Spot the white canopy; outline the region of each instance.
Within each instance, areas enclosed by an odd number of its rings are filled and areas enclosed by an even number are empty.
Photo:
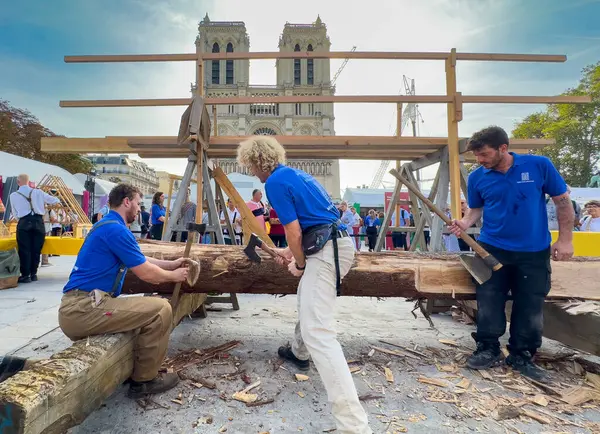
[[[21,174],[28,174],[31,182],[39,183],[45,175],[50,174],[61,178],[74,195],[82,195],[84,190],[84,185],[73,175],[60,167],[40,162],[11,154],[4,152],[0,152],[0,175],[5,179],[9,177],[15,177]]]

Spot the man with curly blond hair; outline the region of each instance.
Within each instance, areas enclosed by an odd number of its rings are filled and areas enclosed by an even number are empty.
[[[315,179],[305,172],[285,166],[285,150],[273,136],[253,136],[239,145],[237,153],[240,165],[245,166],[265,184],[265,190],[270,204],[276,210],[280,221],[284,227],[288,248],[280,250],[281,258],[277,261],[284,266],[287,262],[289,273],[301,278],[297,292],[299,316],[292,345],[279,347],[278,353],[280,357],[293,363],[301,370],[310,369],[309,356],[311,356],[327,391],[338,433],[355,434],[371,433],[366,414],[359,401],[354,383],[334,328],[334,306],[341,279],[347,274],[353,263],[355,249],[343,223],[339,219],[339,213],[326,191]]]

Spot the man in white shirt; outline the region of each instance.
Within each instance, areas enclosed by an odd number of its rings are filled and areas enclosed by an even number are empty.
[[[230,245],[235,244],[240,245],[241,241],[240,234],[242,233],[241,218],[240,214],[231,200],[232,199],[228,199],[227,204],[227,209],[221,212],[220,219],[221,225],[226,225],[225,216],[224,212],[226,211],[232,226],[235,232],[235,243],[233,243],[230,235],[228,229],[223,229],[223,232],[225,244]]]
[[[45,238],[45,230],[43,216],[45,213],[45,204],[56,204],[60,203],[59,198],[50,195],[38,189],[33,189],[28,185],[29,179],[29,175],[22,174],[17,177],[18,190],[10,195],[10,200],[13,217],[18,220],[17,231],[17,242],[20,261],[20,269],[21,275],[18,280],[19,283],[27,283],[38,280],[37,273],[40,261],[40,257]]]

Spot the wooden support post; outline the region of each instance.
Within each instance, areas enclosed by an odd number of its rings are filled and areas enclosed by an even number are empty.
[[[169,188],[168,192],[167,205],[165,213],[165,219],[163,225],[163,229],[161,237],[164,241],[165,234],[167,229],[168,222],[170,215],[171,203],[173,191],[174,178],[170,178],[169,183]]]
[[[419,201],[415,193],[409,192],[414,223],[417,228],[421,225],[421,229],[416,231],[413,239],[414,243],[411,242],[410,249],[412,251],[416,250],[416,245],[420,245],[421,251],[427,251],[427,248],[423,231],[425,224],[421,224],[421,219],[431,227],[431,218],[429,210],[425,204],[421,203],[421,209],[424,211],[422,216],[419,211]],[[408,165],[403,165],[402,169],[405,175],[406,179],[420,189],[420,188],[413,174],[410,170]],[[411,236],[407,233],[407,237]]]
[[[203,215],[203,181],[202,170],[204,147],[199,141],[196,145],[197,158],[196,167],[197,193],[196,197],[197,205],[196,216],[195,220],[197,224],[201,224]],[[197,87],[196,91],[199,96],[204,96],[204,82],[203,61],[202,57],[198,56],[197,61]],[[194,242],[198,241],[201,235],[194,232]]]
[[[440,163],[438,189],[435,202],[436,206],[443,210],[446,208],[448,199],[449,173],[448,150],[447,148],[443,155]],[[436,214],[433,218],[430,232],[431,238],[431,251],[444,251],[444,245],[442,236],[443,222]]]
[[[215,105],[214,104],[212,109],[213,119],[213,126],[214,124],[213,131],[213,136],[218,136],[217,116],[217,106]]]
[[[451,210],[453,218],[459,218],[460,214],[460,184],[459,151],[458,123],[461,119],[459,113],[457,89],[456,82],[456,49],[452,48],[450,55],[446,60],[446,81],[447,95],[452,97],[452,102],[447,103],[448,144],[449,178],[450,182]]]

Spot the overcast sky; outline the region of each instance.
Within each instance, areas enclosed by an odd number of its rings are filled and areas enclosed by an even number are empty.
[[[332,50],[350,50],[353,45],[359,50],[402,51],[447,51],[454,47],[463,52],[501,52],[567,54],[568,60],[563,64],[538,64],[458,62],[458,88],[463,94],[548,95],[558,94],[577,83],[582,67],[600,61],[600,0],[390,0],[375,2],[348,0],[308,0],[291,2],[280,0],[80,0],[31,0],[24,2],[5,2],[0,11],[0,96],[15,106],[28,109],[55,133],[73,137],[97,137],[109,135],[176,135],[183,107],[160,108],[61,109],[57,106],[60,99],[86,99],[188,97],[195,70],[191,63],[85,64],[65,64],[62,56],[80,54],[170,53],[193,52],[198,23],[207,12],[214,21],[245,21],[253,51],[275,51],[285,22],[314,23],[318,13],[327,26]],[[402,75],[416,79],[417,94],[440,94],[445,92],[444,62],[402,61],[369,61],[352,59],[337,82],[337,94],[404,94]],[[395,128],[395,106],[391,104],[336,104],[335,109],[337,135],[392,135]],[[510,105],[469,105],[464,108],[464,119],[460,125],[460,135],[465,136],[486,125],[497,124],[509,130],[524,116],[543,107]],[[379,165],[378,161],[341,161],[341,188],[370,183]],[[445,107],[441,105],[421,105],[420,136],[443,136],[447,135]],[[275,60],[251,62],[251,84],[275,84]],[[183,172],[184,160],[147,160],[155,169]],[[332,75],[343,61],[332,60]]]

